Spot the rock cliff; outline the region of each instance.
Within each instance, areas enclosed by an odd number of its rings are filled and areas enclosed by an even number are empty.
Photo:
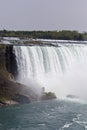
[[[38,95],[35,94],[29,87],[22,84],[16,82],[15,78],[17,74],[17,67],[15,59],[15,55],[11,53],[13,52],[12,51],[13,47],[12,46],[0,45],[0,106],[2,106],[6,104],[11,104],[13,101],[16,105],[16,103],[30,103],[30,102],[38,100]]]

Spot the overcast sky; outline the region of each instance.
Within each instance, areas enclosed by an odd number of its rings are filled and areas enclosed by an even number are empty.
[[[87,0],[0,0],[0,29],[17,30],[74,30],[83,31],[87,31]]]

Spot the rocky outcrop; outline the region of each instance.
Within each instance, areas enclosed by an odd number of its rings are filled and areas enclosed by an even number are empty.
[[[17,75],[18,75],[18,71],[17,66],[16,57],[14,53],[13,46],[14,45],[8,45],[10,46],[6,46],[5,53],[5,61],[7,70],[11,75],[12,76],[16,79]]]
[[[5,54],[6,46],[5,45],[1,45],[0,43],[0,79],[3,79],[1,78],[5,79],[9,79],[10,77],[8,72],[6,68],[5,58]]]
[[[41,100],[49,100],[52,99],[50,100],[55,99],[57,98],[55,94],[56,93],[50,92],[45,92],[45,88],[43,86],[42,91]]]
[[[72,99],[76,99],[79,98],[75,95],[70,94],[65,97]]]
[[[0,99],[3,103],[4,102],[11,100],[16,102],[19,103],[23,104],[24,103],[29,103],[33,101],[37,100],[37,95],[31,90],[30,89],[30,88],[22,84],[9,80],[5,80],[1,79],[0,82]]]
[[[30,103],[30,102],[38,100],[38,95],[35,94],[29,87],[22,84],[16,82],[13,77],[15,77],[17,73],[17,68],[14,54],[12,54],[12,46],[9,47],[5,45],[0,45],[0,106],[3,106],[7,104],[11,104],[7,102],[11,102],[9,101],[22,104],[25,103]],[[13,68],[12,66],[13,64]]]
[[[56,99],[57,98],[55,94],[56,93],[50,92],[44,92],[42,96],[41,95],[41,100],[49,100]]]

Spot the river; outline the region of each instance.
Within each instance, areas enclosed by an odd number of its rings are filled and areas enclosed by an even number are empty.
[[[82,103],[77,103],[68,101],[60,100],[49,100],[47,101],[40,102],[30,103],[32,104],[19,105],[2,108],[0,110],[0,130],[86,130],[87,128],[87,105]]]

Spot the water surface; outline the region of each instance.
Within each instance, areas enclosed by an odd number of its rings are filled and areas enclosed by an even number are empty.
[[[85,104],[76,103],[67,101],[64,101],[53,100],[49,101],[39,102],[29,104],[13,106],[2,108],[0,110],[0,130],[86,130],[87,128],[87,105]]]

